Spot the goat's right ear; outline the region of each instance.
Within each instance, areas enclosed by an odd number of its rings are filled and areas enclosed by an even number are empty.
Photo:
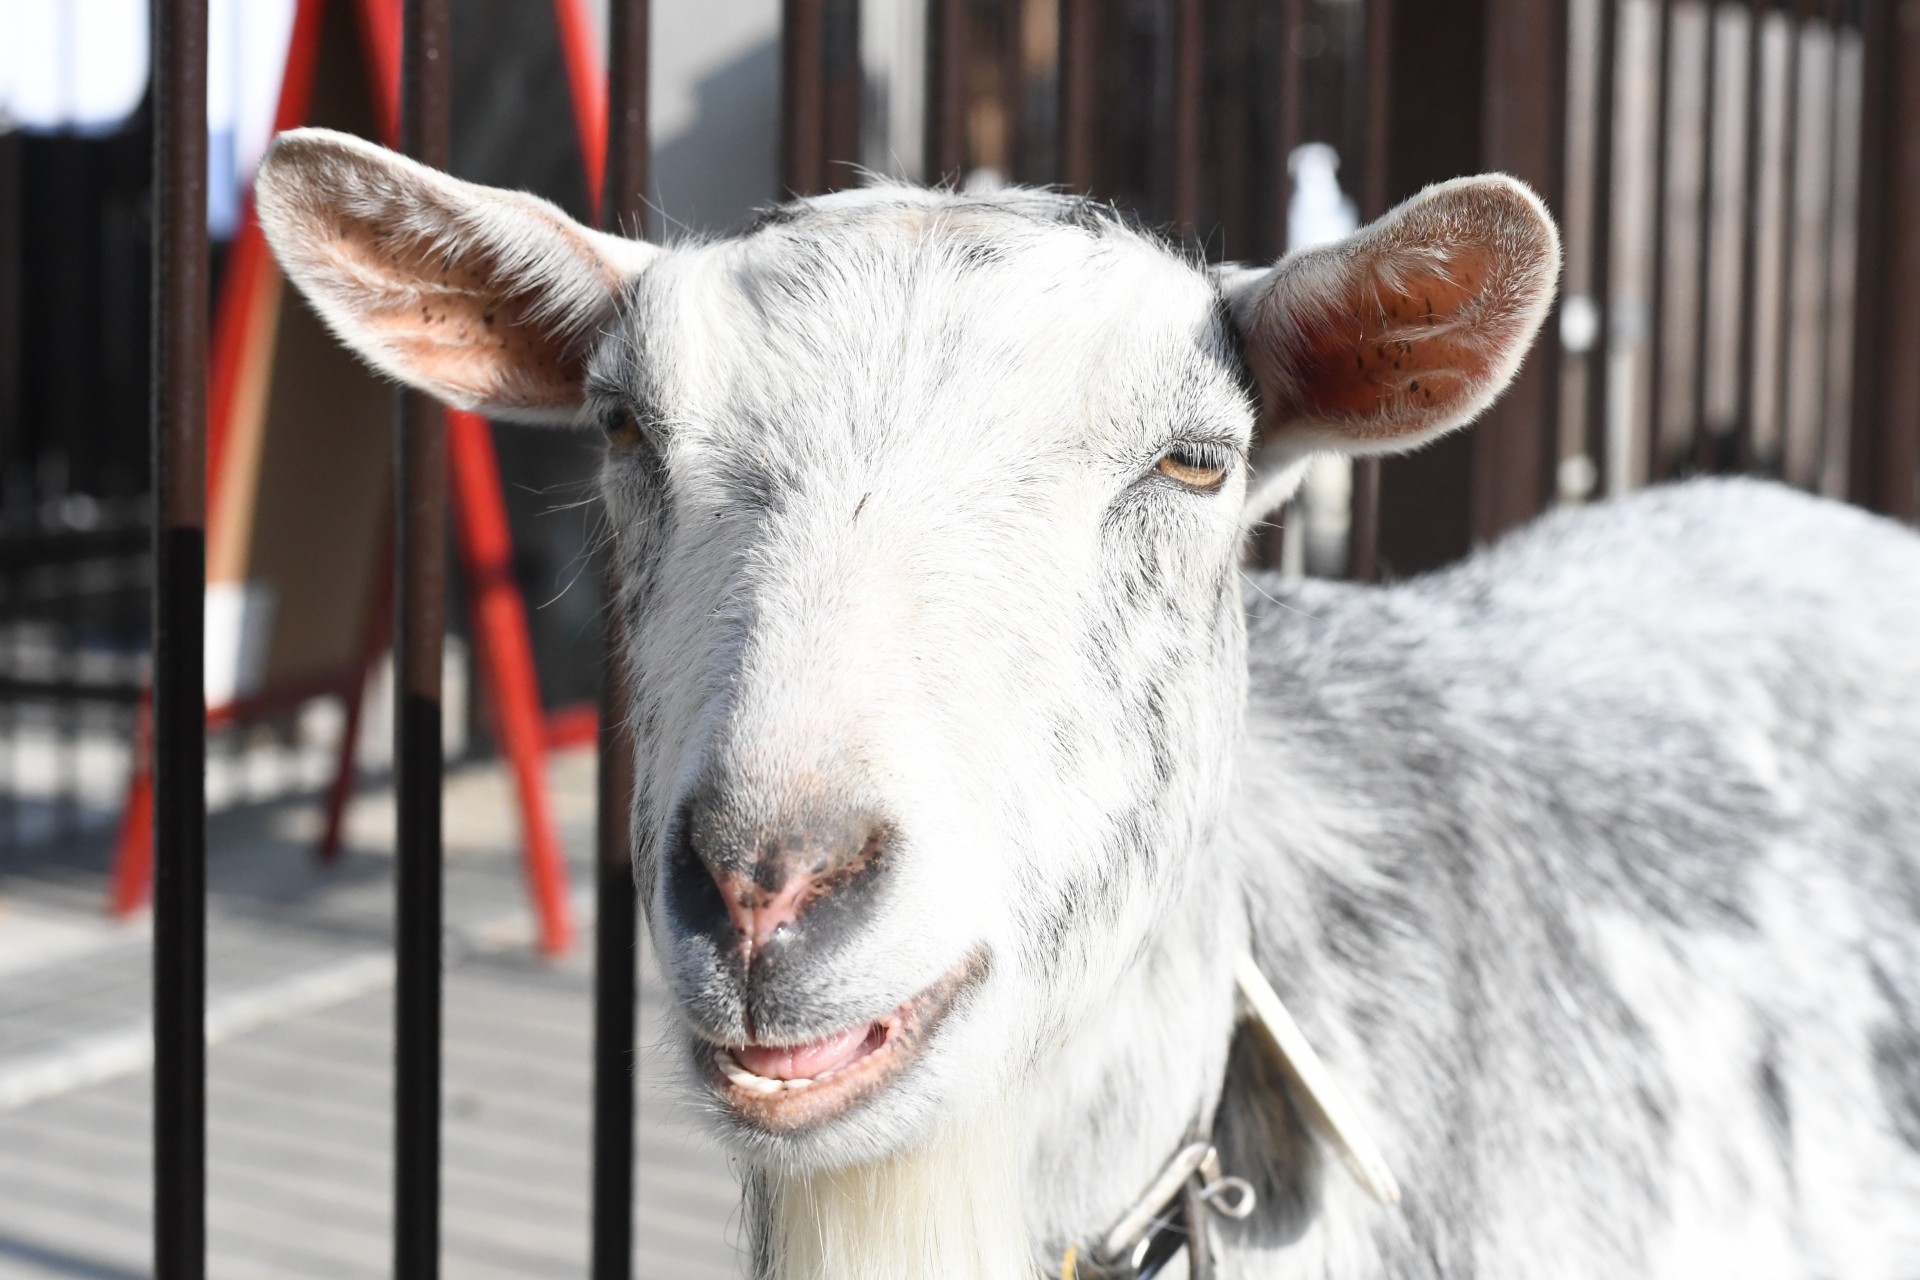
[[[339,338],[378,370],[456,407],[519,420],[569,422],[581,408],[586,364],[594,342],[616,314],[622,291],[659,251],[653,246],[591,231],[541,199],[460,181],[354,137],[325,130],[301,129],[279,135],[261,165],[256,186],[259,220],[282,268]]]

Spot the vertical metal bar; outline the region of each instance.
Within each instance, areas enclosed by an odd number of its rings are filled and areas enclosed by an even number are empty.
[[[79,641],[85,626],[82,580],[76,565],[65,565],[50,574],[51,595],[48,604],[53,622],[53,632],[58,638],[52,664],[54,678],[68,686],[68,691],[55,699],[53,722],[53,752],[58,762],[54,782],[52,835],[55,840],[68,841],[77,835],[80,818],[80,737],[83,703],[73,694],[80,677]],[[73,493],[77,449],[69,449],[61,479],[61,498]],[[55,518],[54,525],[57,532],[67,532],[65,519]]]
[[[1275,155],[1272,167],[1272,232],[1276,256],[1288,248],[1288,217],[1292,191],[1290,164],[1292,154],[1303,142],[1304,73],[1305,65],[1299,51],[1306,14],[1306,0],[1283,0],[1279,8],[1280,28],[1275,64],[1279,72],[1276,92],[1280,95],[1278,104]]]
[[[1800,70],[1802,27],[1802,0],[1791,0],[1785,5],[1786,33],[1782,118],[1778,268],[1777,346],[1775,351],[1773,393],[1775,424],[1772,458],[1761,460],[1770,472],[1781,473],[1792,455],[1789,442],[1795,326],[1795,281],[1798,193],[1798,139],[1801,89]]]
[[[1882,427],[1879,394],[1880,335],[1884,327],[1885,294],[1877,285],[1878,274],[1886,269],[1888,183],[1881,172],[1893,133],[1886,103],[1891,90],[1891,4],[1862,0],[1855,7],[1862,45],[1857,180],[1853,346],[1846,496],[1854,503],[1871,507],[1876,485],[1876,436]]]
[[[1755,466],[1757,351],[1760,316],[1756,298],[1762,228],[1760,202],[1762,161],[1763,59],[1765,16],[1769,0],[1750,0],[1747,9],[1747,60],[1745,93],[1742,182],[1746,191],[1743,205],[1739,301],[1735,311],[1737,327],[1735,438],[1735,464],[1743,471]]]
[[[599,214],[603,228],[641,238],[646,235],[647,191],[650,181],[650,143],[648,106],[650,18],[650,0],[614,0],[610,6],[608,42],[608,105],[607,150]]]
[[[1665,348],[1666,302],[1669,249],[1668,221],[1673,80],[1670,65],[1675,0],[1660,0],[1654,66],[1658,84],[1653,139],[1652,219],[1652,271],[1649,295],[1647,428],[1646,457],[1648,481],[1657,482],[1670,476],[1673,459],[1663,439],[1667,353]]]
[[[1096,29],[1097,0],[1059,0],[1058,159],[1058,179],[1070,192],[1085,193],[1096,184],[1097,129],[1097,105],[1099,97],[1099,41]]]
[[[637,904],[629,832],[633,779],[632,746],[623,729],[627,703],[622,619],[616,607],[607,612],[600,703],[596,827],[598,909],[595,952],[594,1105],[591,1280],[631,1280],[633,1246],[633,1198]]]
[[[1366,0],[1366,52],[1363,93],[1366,106],[1364,170],[1361,192],[1364,218],[1373,219],[1385,212],[1389,198],[1389,139],[1391,99],[1390,77],[1392,29],[1391,0]],[[1356,459],[1353,468],[1351,539],[1349,561],[1350,576],[1357,581],[1373,581],[1378,571],[1380,508],[1380,463],[1377,458]]]
[[[1218,70],[1214,79],[1216,97],[1211,114],[1214,141],[1210,153],[1202,153],[1208,164],[1207,178],[1215,207],[1211,221],[1221,229],[1216,249],[1225,261],[1257,258],[1268,246],[1258,211],[1257,181],[1262,159],[1256,146],[1258,112],[1252,90],[1258,75],[1259,42],[1256,6],[1252,0],[1216,0],[1211,23]]]
[[[1610,377],[1614,322],[1612,269],[1613,205],[1618,26],[1617,0],[1598,0],[1597,13],[1592,190],[1590,274],[1589,289],[1597,320],[1594,342],[1586,355],[1586,450],[1593,469],[1596,496],[1603,496],[1611,490]]]
[[[1697,248],[1691,409],[1692,413],[1692,464],[1697,471],[1713,469],[1716,437],[1709,419],[1712,319],[1715,171],[1714,159],[1718,109],[1718,0],[1708,0],[1703,6],[1705,64],[1703,74],[1701,125],[1701,182],[1697,223]]]
[[[1183,234],[1193,235],[1198,227],[1204,139],[1203,94],[1205,63],[1205,35],[1202,0],[1175,0],[1173,43],[1171,180],[1169,208],[1170,220]]]
[[[22,136],[17,129],[0,130],[0,398],[0,466],[21,466],[28,452],[21,402],[22,330]],[[16,694],[0,695],[0,854],[20,840],[21,806],[18,802],[19,707]],[[12,650],[23,631],[21,595],[25,577],[10,562],[0,569],[0,676],[12,677],[20,675]],[[10,475],[0,486],[0,529],[12,523],[14,484]]]
[[[1853,419],[1850,496],[1872,510],[1911,522],[1920,504],[1915,472],[1920,466],[1920,321],[1920,230],[1912,211],[1920,202],[1920,17],[1909,0],[1866,5],[1861,161],[1858,310],[1854,331]]]
[[[822,66],[821,185],[823,190],[836,190],[856,183],[856,166],[862,157],[862,114],[864,95],[864,72],[861,54],[861,8],[859,0],[825,0],[822,19]]]
[[[966,130],[966,84],[968,29],[967,0],[928,0],[927,41],[928,71],[926,100],[926,177],[929,182],[951,181],[957,186],[965,180],[968,158]]]
[[[1298,52],[1306,0],[1283,0],[1277,5],[1235,4],[1233,22],[1241,23],[1240,8],[1247,8],[1253,43],[1267,42],[1266,59],[1250,59],[1242,74],[1248,82],[1247,93],[1262,101],[1258,113],[1268,121],[1266,165],[1250,153],[1248,159],[1258,183],[1251,177],[1237,177],[1248,210],[1245,223],[1245,251],[1260,258],[1278,258],[1288,249],[1290,200],[1292,194],[1291,157],[1302,141],[1304,63]],[[1255,535],[1255,558],[1267,569],[1282,569],[1285,556],[1285,527],[1302,519],[1303,509],[1297,499]],[[1225,249],[1228,257],[1238,257],[1242,251],[1230,237]],[[1233,109],[1230,104],[1222,112],[1224,127]]]
[[[1562,213],[1565,207],[1566,96],[1568,19],[1566,4],[1541,5],[1532,0],[1493,0],[1486,7],[1485,37],[1487,45],[1483,98],[1481,167],[1511,174],[1531,184],[1551,211]],[[1554,495],[1560,448],[1561,354],[1555,313],[1547,321],[1546,334],[1527,358],[1510,389],[1473,429],[1469,537],[1482,543],[1534,517]]]
[[[1819,325],[1813,401],[1818,439],[1814,456],[1812,486],[1817,492],[1832,493],[1839,477],[1831,473],[1835,445],[1845,440],[1845,425],[1830,418],[1835,356],[1831,336],[1836,325],[1835,288],[1836,241],[1841,232],[1839,216],[1841,185],[1842,32],[1850,0],[1825,0],[1822,15],[1829,42],[1826,59],[1824,152],[1825,178],[1818,237],[1819,269]]]
[[[1027,0],[1001,0],[997,7],[1000,19],[997,63],[1000,113],[1002,124],[1002,161],[1005,175],[1010,182],[1031,181],[1031,175],[1026,120],[1028,115],[1027,34]]]
[[[445,624],[446,524],[446,463],[444,410],[421,394],[402,392],[397,430],[395,755],[398,799],[397,835],[394,1273],[406,1280],[435,1280],[439,1272],[439,1177],[441,1107],[442,943],[442,664]],[[449,157],[450,43],[449,0],[403,0],[399,128],[401,150],[430,165],[445,169]]]
[[[598,792],[596,817],[597,915],[595,954],[594,1111],[591,1280],[631,1280],[633,1246],[634,1087],[636,898],[628,830],[633,765],[631,745],[621,730],[626,710],[622,621],[608,564],[603,557],[601,571],[607,618],[599,712]],[[643,233],[650,156],[648,124],[649,0],[616,0],[611,9],[609,30],[607,162],[601,217],[603,226]]]
[[[206,474],[205,446],[208,292],[206,104],[207,12],[205,0],[157,0],[153,8],[153,167],[154,195],[152,373],[154,596],[153,674],[155,811],[154,1012],[154,1243],[156,1280],[198,1280],[205,1275],[205,777],[204,626]]]
[[[802,196],[824,191],[823,29],[823,0],[783,0],[781,46],[782,68],[781,179],[785,195]]]
[[[23,205],[22,135],[17,129],[0,130],[0,260],[7,268],[0,272],[0,457],[15,465],[24,459],[25,445],[21,398],[22,344],[21,269]],[[0,491],[0,505],[8,496]]]

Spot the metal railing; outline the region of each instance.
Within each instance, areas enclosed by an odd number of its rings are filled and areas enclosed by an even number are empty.
[[[153,749],[155,764],[154,1170],[156,1275],[162,1280],[200,1280],[206,1263],[205,946],[205,708],[201,628],[204,587],[206,296],[205,175],[206,0],[158,0],[154,26],[155,151],[154,546]],[[398,792],[395,1041],[394,1274],[420,1280],[439,1275],[442,1001],[441,661],[446,609],[446,460],[442,412],[415,394],[401,393],[397,424],[395,766]],[[593,1275],[622,1278],[631,1272],[635,903],[623,821],[626,753],[603,743],[599,946],[597,951],[593,1193]],[[605,218],[630,225],[638,221],[646,172],[646,4],[633,0],[616,6],[610,40]],[[439,167],[447,166],[450,110],[450,0],[405,0],[402,19],[400,141],[403,150]],[[607,706],[618,705],[617,677],[610,677]]]
[[[1190,234],[1214,257],[1272,258],[1285,248],[1286,158],[1308,138],[1336,144],[1365,214],[1376,214],[1431,180],[1491,168],[1515,173],[1537,187],[1568,229],[1568,287],[1551,337],[1480,426],[1418,456],[1357,469],[1351,563],[1360,578],[1440,564],[1551,505],[1691,471],[1761,469],[1911,521],[1920,459],[1920,63],[1920,28],[1893,2],[1694,4],[1665,0],[1456,0],[1273,0],[927,0],[924,173],[959,180],[983,170],[1095,192]],[[161,1280],[199,1280],[205,1261],[205,713],[202,672],[206,421],[205,0],[156,0],[154,35],[152,665],[157,850],[154,947],[156,1263]],[[398,412],[397,705],[398,862],[394,1273],[425,1280],[438,1274],[441,957],[440,666],[445,617],[444,474],[441,412],[408,395]],[[609,663],[602,705],[593,1167],[593,1276],[613,1280],[631,1270],[635,907],[625,824],[629,755],[618,741],[619,672]],[[786,0],[781,178],[800,195],[852,181],[866,105],[855,0]],[[648,24],[646,0],[615,0],[609,44],[603,223],[629,230],[645,223]],[[403,34],[401,140],[431,164],[447,161],[449,0],[406,0]]]

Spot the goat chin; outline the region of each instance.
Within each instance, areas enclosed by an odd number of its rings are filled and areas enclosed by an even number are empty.
[[[948,1123],[926,1142],[876,1162],[823,1171],[762,1169],[765,1195],[761,1276],[770,1280],[1031,1280],[1035,1267],[1020,1191],[1020,1145],[1011,1115],[1001,1112]]]

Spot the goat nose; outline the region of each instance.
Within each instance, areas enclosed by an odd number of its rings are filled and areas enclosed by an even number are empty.
[[[684,897],[683,919],[699,930],[731,935],[750,958],[768,953],[770,945],[788,946],[806,933],[817,934],[819,943],[853,925],[882,860],[890,829],[867,811],[822,806],[802,815],[762,816],[731,800],[720,788],[702,789],[684,809],[677,882]]]

